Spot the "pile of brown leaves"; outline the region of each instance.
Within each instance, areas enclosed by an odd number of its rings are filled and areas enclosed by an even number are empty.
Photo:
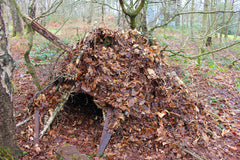
[[[202,111],[201,106],[192,100],[189,96],[189,92],[172,67],[168,66],[165,62],[160,46],[156,45],[150,45],[147,38],[143,37],[136,30],[130,30],[123,33],[101,28],[99,28],[89,33],[83,40],[81,40],[77,45],[73,52],[68,54],[62,62],[61,72],[68,76],[62,80],[57,82],[54,88],[52,88],[44,94],[47,98],[39,98],[34,102],[39,106],[51,106],[60,101],[64,91],[69,91],[73,85],[76,87],[74,93],[83,92],[93,97],[103,106],[107,104],[115,108],[116,120],[122,119],[122,126],[116,125],[117,133],[112,139],[111,146],[107,148],[106,153],[109,157],[115,156],[124,158],[126,150],[137,150],[140,155],[133,155],[133,158],[148,157],[153,159],[164,158],[182,158],[193,157],[197,158],[199,156],[188,148],[194,148],[194,145],[203,145],[209,140],[209,136],[202,130],[203,126],[200,122]],[[39,104],[47,99],[49,104],[40,105]],[[152,150],[156,151],[157,155],[151,155]]]

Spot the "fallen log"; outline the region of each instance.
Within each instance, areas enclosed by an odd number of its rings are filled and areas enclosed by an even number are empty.
[[[62,42],[60,39],[50,32],[45,28],[41,25],[32,19],[30,17],[26,16],[27,20],[31,23],[33,29],[38,33],[44,37],[48,40],[51,41],[51,42],[65,51],[70,52],[72,51],[72,47]]]

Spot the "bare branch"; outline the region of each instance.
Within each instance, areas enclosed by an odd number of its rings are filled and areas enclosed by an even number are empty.
[[[152,33],[156,28],[160,28],[165,26],[167,25],[177,17],[177,16],[189,14],[211,14],[226,13],[236,13],[240,12],[240,11],[229,10],[225,10],[211,11],[195,11],[181,12],[187,5],[191,0],[189,0],[181,10],[180,8],[180,11],[173,15],[168,21],[163,24],[159,25],[157,25],[153,27],[149,30],[149,33]]]
[[[187,56],[179,53],[183,52],[184,53],[183,51],[179,51],[165,50],[166,51],[178,56],[179,56],[190,59],[196,59],[203,56],[217,52],[218,52],[225,49],[229,48],[235,45],[240,44],[240,41],[237,41],[233,43],[217,49],[211,51],[201,54],[193,56]]]
[[[153,31],[157,28],[159,28],[163,27],[167,25],[172,21],[178,16],[179,16],[181,11],[186,7],[191,0],[188,0],[185,4],[176,14],[171,17],[168,21],[161,25],[157,25],[153,27],[149,30],[149,35],[151,35]]]
[[[36,21],[40,19],[41,18],[43,18],[52,14],[56,12],[57,8],[62,4],[63,0],[59,0],[61,1],[54,1],[53,3],[48,10],[44,12],[39,16],[32,20],[36,20]],[[51,11],[52,10],[54,11]]]

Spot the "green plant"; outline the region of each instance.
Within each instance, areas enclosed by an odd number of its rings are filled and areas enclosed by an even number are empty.
[[[71,135],[72,138],[76,138],[76,135]]]
[[[184,75],[183,80],[187,86],[188,85],[193,84],[193,82],[191,78],[193,76],[186,70],[182,73],[183,77]]]
[[[31,53],[30,58],[33,63],[35,61],[43,63],[47,61],[51,61],[51,60],[55,59],[56,56],[58,52],[58,48],[54,46],[53,45],[51,42],[46,42],[38,45],[34,45],[32,50]]]
[[[92,154],[87,157],[88,159],[93,160],[93,157],[100,155],[101,155],[103,159],[108,160],[109,160],[107,156],[102,153],[95,153],[97,154]]]
[[[218,98],[216,97],[210,97],[211,104],[215,104],[213,105],[217,104]]]
[[[199,57],[198,56],[197,61],[196,67],[200,67],[201,65],[201,61],[202,57]]]
[[[215,62],[213,58],[213,57],[208,56],[207,61],[207,63],[208,67],[209,67],[215,70],[219,68],[217,64]]]
[[[234,80],[236,88],[237,88],[238,93],[240,93],[240,77],[238,78],[237,78]]]
[[[0,159],[3,160],[14,160],[14,158],[11,154],[9,149],[8,148],[4,148],[0,147]]]

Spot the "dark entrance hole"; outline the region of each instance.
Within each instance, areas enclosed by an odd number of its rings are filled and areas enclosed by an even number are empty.
[[[65,110],[66,109],[71,111],[69,112],[79,113],[83,113],[91,117],[102,117],[102,109],[99,109],[96,105],[93,100],[93,97],[87,94],[81,92],[79,93],[75,93],[70,96],[66,104]]]

